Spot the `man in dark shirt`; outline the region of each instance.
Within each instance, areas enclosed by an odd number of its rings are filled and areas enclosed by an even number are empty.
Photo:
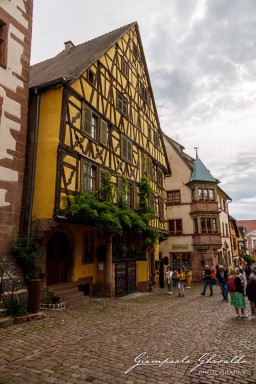
[[[223,298],[223,300],[228,301],[228,277],[227,270],[221,265],[219,265],[216,277],[217,277],[221,290]]]
[[[207,266],[206,264],[204,272],[204,282],[203,293],[202,291],[201,295],[205,296],[206,291],[208,284],[210,288],[210,296],[213,296],[212,281],[211,273],[211,269],[208,264]]]

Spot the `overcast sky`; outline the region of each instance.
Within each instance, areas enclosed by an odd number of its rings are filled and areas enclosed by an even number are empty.
[[[32,51],[32,64],[54,56],[64,49],[64,42],[70,40],[76,45],[135,21],[138,23],[162,129],[168,135],[183,145],[187,153],[195,157],[194,147],[199,147],[198,154],[213,176],[221,181],[220,187],[232,198],[229,208],[230,214],[238,220],[247,219],[256,219],[256,33],[256,0],[131,0],[124,2],[117,0],[95,0],[91,2],[84,0],[34,0],[34,9]]]

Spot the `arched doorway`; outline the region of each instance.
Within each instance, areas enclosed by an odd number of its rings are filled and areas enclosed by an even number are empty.
[[[71,249],[70,245],[69,240],[66,234],[62,232],[55,232],[49,239],[47,246],[46,272],[47,285],[70,281],[71,279]]]

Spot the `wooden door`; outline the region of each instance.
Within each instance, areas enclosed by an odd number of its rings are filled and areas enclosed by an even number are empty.
[[[47,251],[46,271],[47,285],[54,284],[62,282],[67,282],[68,280],[69,271],[71,255],[70,252],[70,245],[67,236],[61,232],[57,232],[51,236],[48,242]]]

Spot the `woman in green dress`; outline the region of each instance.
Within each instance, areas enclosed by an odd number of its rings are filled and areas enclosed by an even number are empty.
[[[235,281],[235,290],[234,292],[230,292],[230,303],[235,309],[237,318],[241,317],[242,318],[246,318],[249,316],[245,314],[244,310],[246,306],[244,292],[244,288],[241,281],[239,268],[235,268],[235,277],[234,275]],[[239,313],[239,309],[241,310],[241,314]]]

